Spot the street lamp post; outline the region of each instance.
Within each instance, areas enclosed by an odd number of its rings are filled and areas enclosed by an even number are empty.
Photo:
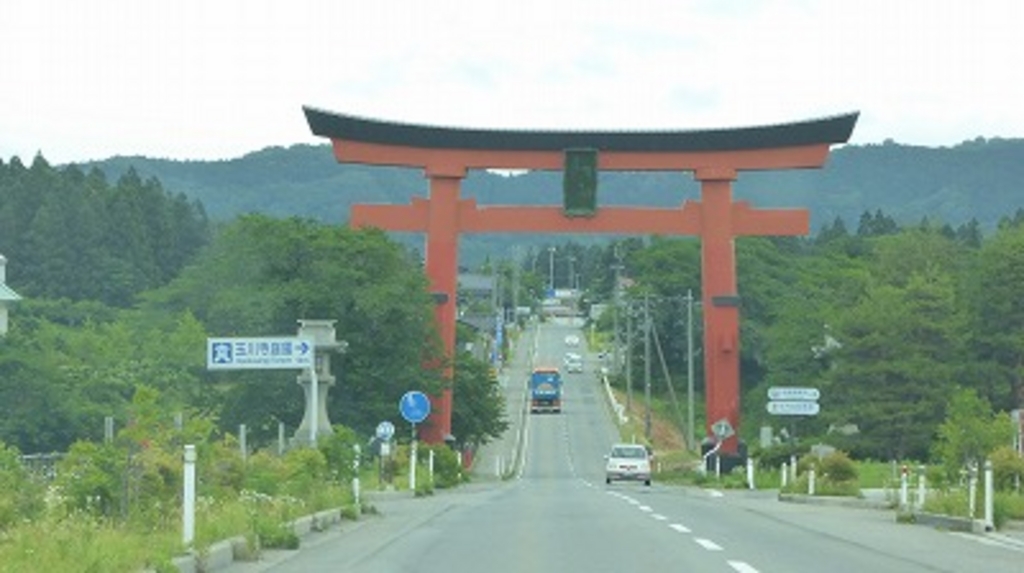
[[[554,281],[554,260],[553,260],[555,249],[554,245],[548,248],[549,254],[549,292],[553,293],[555,288]]]
[[[687,387],[688,409],[688,448],[694,451],[695,441],[694,402],[694,365],[693,360],[694,356],[693,343],[693,300],[692,289],[688,289],[686,298],[687,306],[687,369],[688,383]]]

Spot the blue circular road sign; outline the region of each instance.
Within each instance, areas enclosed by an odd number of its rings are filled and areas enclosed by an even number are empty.
[[[414,424],[422,422],[428,417],[431,407],[429,398],[424,393],[417,391],[409,391],[403,395],[398,406],[402,417],[407,421]]]

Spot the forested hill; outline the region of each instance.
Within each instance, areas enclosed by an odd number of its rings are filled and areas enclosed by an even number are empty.
[[[976,218],[984,229],[991,229],[1002,218],[1024,207],[1024,139],[977,139],[951,147],[933,148],[891,144],[837,147],[823,170],[742,173],[735,187],[735,197],[748,200],[758,207],[805,207],[811,210],[813,233],[839,216],[853,229],[862,213],[880,210],[902,224],[916,224],[923,218],[958,226]],[[276,216],[299,215],[330,222],[345,221],[352,203],[407,202],[411,195],[425,195],[427,183],[419,170],[336,164],[328,144],[268,148],[228,161],[176,161],[138,157],[118,157],[92,163],[114,181],[131,166],[144,178],[157,177],[167,190],[200,200],[213,220],[229,219],[241,213],[260,212]],[[671,206],[698,195],[698,188],[688,173],[603,173],[600,180],[599,199],[600,204]],[[473,171],[463,185],[463,195],[477,197],[481,203],[530,204],[558,204],[561,200],[560,174],[543,171],[512,177]]]

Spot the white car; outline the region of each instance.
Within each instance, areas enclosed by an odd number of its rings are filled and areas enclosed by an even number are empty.
[[[564,362],[565,368],[567,373],[583,373],[583,359],[578,355],[567,355]]]
[[[567,335],[565,338],[565,343],[567,346],[574,347],[579,346],[580,342],[579,336],[575,335]]]
[[[614,481],[641,481],[648,487],[651,483],[651,466],[650,453],[644,445],[638,444],[615,444],[609,454],[605,456],[606,462],[606,484],[610,484]]]

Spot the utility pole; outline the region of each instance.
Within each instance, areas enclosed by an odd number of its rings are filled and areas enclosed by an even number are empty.
[[[520,260],[521,252],[519,245],[513,247],[513,260],[514,262],[512,270],[512,313],[511,320],[516,323],[518,319],[519,297],[521,262]]]
[[[627,329],[627,342],[625,351],[626,381],[627,390],[626,395],[626,410],[628,416],[631,411],[632,391],[632,358],[633,336],[633,324],[632,307],[631,303],[627,303],[626,313]]]
[[[613,352],[612,356],[613,362],[612,372],[617,375],[621,372],[621,354],[620,349],[621,341],[621,337],[619,325],[619,317],[621,302],[620,275],[622,268],[622,255],[617,242],[614,247],[614,255],[616,259],[614,266],[615,276],[614,274],[613,295],[614,304],[613,309]]]
[[[554,256],[555,248],[556,247],[552,246],[548,248],[549,254],[549,292],[553,293],[555,288],[554,277]]]
[[[694,408],[694,365],[693,361],[694,357],[693,346],[693,300],[692,289],[688,289],[686,300],[687,302],[687,358],[688,390],[687,394],[688,402],[688,448],[695,451],[695,431]]]
[[[651,359],[650,345],[651,329],[651,323],[649,303],[649,294],[645,293],[644,300],[644,365],[645,371],[644,375],[645,379],[645,436],[649,443],[651,437],[651,369],[650,365]]]

